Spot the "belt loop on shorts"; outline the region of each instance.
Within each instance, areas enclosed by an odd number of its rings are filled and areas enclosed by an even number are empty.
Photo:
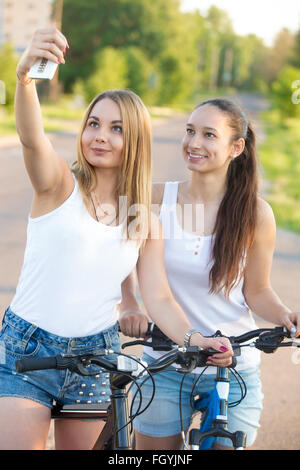
[[[33,334],[37,329],[38,327],[36,325],[32,324],[27,330],[24,334],[22,340],[22,342],[25,346],[27,343],[30,339]]]
[[[109,332],[110,331],[106,331],[104,332],[103,333],[104,339],[105,341],[106,349],[111,349],[112,347],[112,341],[111,336]]]
[[[10,306],[8,306],[5,311],[3,316],[2,321],[3,323],[5,320],[6,315],[10,310]]]

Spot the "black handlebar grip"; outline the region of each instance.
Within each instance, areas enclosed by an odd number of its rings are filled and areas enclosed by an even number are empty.
[[[56,369],[57,365],[57,359],[54,355],[53,357],[35,358],[26,358],[21,360],[17,360],[16,363],[16,371],[20,373],[22,373],[28,371],[36,370],[49,369]]]

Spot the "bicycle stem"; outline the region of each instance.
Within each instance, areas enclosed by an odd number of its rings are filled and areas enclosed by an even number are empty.
[[[114,450],[130,450],[131,448],[130,444],[129,413],[127,398],[127,392],[126,387],[131,381],[131,379],[123,374],[117,374],[111,373],[110,376],[111,398],[111,405],[113,417],[114,428],[113,432],[114,446]]]

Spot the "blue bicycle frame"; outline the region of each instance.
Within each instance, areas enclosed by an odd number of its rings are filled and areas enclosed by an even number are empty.
[[[236,450],[240,450],[246,447],[246,435],[243,431],[238,431],[234,433],[228,432],[228,400],[230,383],[229,374],[229,368],[225,367],[218,367],[216,376],[214,389],[209,393],[204,394],[194,402],[195,409],[202,412],[202,416],[200,429],[192,429],[189,434],[189,443],[193,449],[205,450],[212,449],[215,441],[217,437],[229,438],[232,442],[233,446]]]

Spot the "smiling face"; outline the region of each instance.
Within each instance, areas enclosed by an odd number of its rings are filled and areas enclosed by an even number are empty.
[[[189,118],[186,128],[186,133],[182,142],[182,147],[183,155],[189,169],[194,171],[205,172],[210,172],[223,168],[227,169],[231,161],[243,151],[244,145],[244,139],[240,139],[232,143],[232,130],[229,124],[229,120],[225,113],[221,111],[214,106],[206,104],[195,109]]]
[[[81,139],[81,144],[83,155],[89,164],[96,168],[117,169],[121,166],[122,162],[123,146],[123,126],[120,108],[117,103],[109,98],[104,98],[97,102],[93,107],[86,122]]]

